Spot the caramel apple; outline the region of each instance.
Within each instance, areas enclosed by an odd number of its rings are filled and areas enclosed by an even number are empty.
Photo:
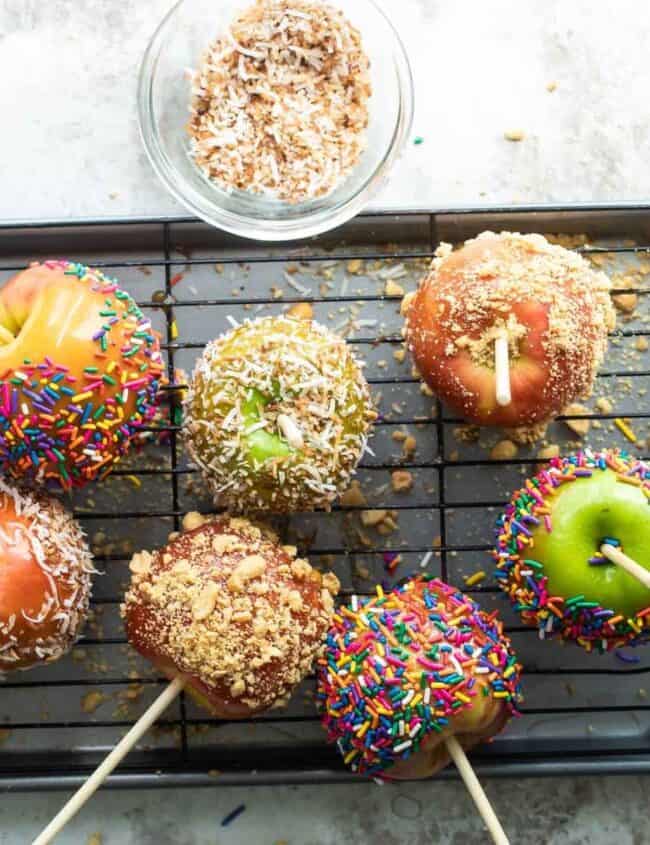
[[[537,235],[485,232],[454,251],[449,244],[440,244],[430,271],[406,306],[406,342],[421,376],[438,397],[469,423],[510,427],[531,426],[549,421],[574,400],[587,398],[606,349],[608,332],[616,323],[609,295],[610,283],[604,273],[595,271],[584,258]],[[504,345],[509,359],[509,391],[498,391],[495,361],[497,341]]]
[[[129,642],[170,679],[183,677],[186,689],[199,703],[220,718],[241,719],[286,702],[293,689],[309,671],[322,645],[333,611],[333,596],[338,590],[338,581],[333,574],[322,575],[306,561],[297,557],[295,547],[279,546],[273,533],[244,519],[226,516],[207,519],[194,512],[184,518],[185,531],[156,553],[140,552],[131,561],[132,581],[122,608]]]

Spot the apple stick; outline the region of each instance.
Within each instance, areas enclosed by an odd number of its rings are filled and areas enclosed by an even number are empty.
[[[603,543],[600,548],[601,553],[609,560],[613,563],[619,566],[643,584],[646,588],[650,590],[650,572],[624,553],[618,548],[607,543]]]
[[[65,826],[92,796],[138,741],[180,693],[185,685],[185,679],[177,676],[149,707],[83,785],[70,799],[31,845],[49,845]]]
[[[509,349],[508,338],[506,334],[502,332],[495,340],[495,363],[496,385],[496,400],[499,405],[504,406],[510,404],[511,400],[510,372],[509,365]]]
[[[477,777],[472,766],[467,757],[463,748],[454,736],[450,736],[445,739],[447,749],[463,780],[465,785],[493,840],[496,845],[509,845],[509,841],[494,810]]]

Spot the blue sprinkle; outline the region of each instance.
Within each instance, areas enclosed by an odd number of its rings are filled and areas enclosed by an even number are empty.
[[[246,805],[241,804],[224,817],[221,823],[221,827],[226,827],[240,815],[246,810]]]

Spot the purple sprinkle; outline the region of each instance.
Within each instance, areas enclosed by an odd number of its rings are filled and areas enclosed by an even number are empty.
[[[602,556],[594,556],[588,559],[588,563],[595,566],[609,564],[610,562],[608,559]]]
[[[640,662],[640,657],[636,655],[632,655],[626,654],[620,650],[616,650],[615,655],[619,660],[625,663],[635,664]]]
[[[519,530],[524,534],[529,537],[531,536],[531,532],[520,522],[516,520],[512,519],[512,525],[516,526],[518,530]]]

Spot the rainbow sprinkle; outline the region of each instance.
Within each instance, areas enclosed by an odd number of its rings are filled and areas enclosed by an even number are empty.
[[[532,559],[535,531],[552,531],[552,516],[549,501],[563,484],[592,476],[594,472],[610,470],[616,473],[618,482],[636,485],[650,498],[650,470],[645,463],[623,451],[611,450],[597,452],[587,449],[572,456],[552,459],[547,467],[526,482],[524,487],[517,491],[496,524],[496,547],[493,553],[497,565],[496,578],[526,625],[537,628],[541,639],[558,635],[564,639],[575,641],[589,652],[595,650],[601,653],[627,645],[637,645],[650,640],[650,606],[637,612],[633,618],[626,618],[581,595],[566,597],[551,595],[542,562]],[[599,554],[589,559],[590,565],[597,566],[607,562]]]
[[[377,596],[356,601],[353,607],[339,607],[327,638],[325,655],[319,660],[317,701],[329,740],[336,743],[344,760],[355,772],[380,777],[397,761],[408,759],[431,732],[442,732],[458,712],[471,707],[476,695],[491,695],[511,715],[517,715],[520,668],[495,613],[489,615],[481,611],[476,603],[455,589],[432,577],[419,576],[386,594],[378,587]]]
[[[78,377],[72,374],[70,365],[47,356],[37,361],[25,360],[20,368],[0,372],[0,470],[16,479],[34,481],[51,487],[74,488],[105,475],[127,450],[131,439],[155,414],[158,387],[163,368],[158,335],[129,294],[119,288],[116,281],[81,264],[64,261],[46,261],[43,266],[76,278],[104,297],[98,313],[102,323],[90,340],[96,345],[94,355],[89,351],[87,365]],[[113,355],[119,343],[119,356]]]

